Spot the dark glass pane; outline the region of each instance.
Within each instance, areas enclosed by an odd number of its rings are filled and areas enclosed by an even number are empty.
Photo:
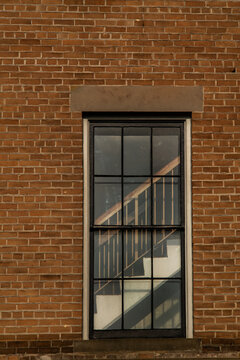
[[[150,136],[151,132],[150,128],[134,127],[136,128],[124,128],[124,175],[150,175],[150,163],[151,165],[150,156]]]
[[[153,175],[166,175],[166,173],[175,168],[178,170],[177,166],[180,161],[179,157],[180,153],[180,128],[154,128],[153,131]]]
[[[120,277],[122,270],[122,245],[121,234],[119,230],[110,230],[104,231],[101,230],[94,232],[94,278],[109,278]]]
[[[106,177],[95,177],[94,192],[94,217],[96,225],[121,225],[121,178],[115,177],[116,178]]]
[[[153,234],[153,276],[156,277],[166,278],[175,277],[181,277],[181,243],[180,232],[175,230],[168,231],[164,230],[162,231],[154,231]]]
[[[151,328],[151,280],[124,280],[124,329],[147,329]]]
[[[153,305],[154,312],[153,317],[154,329],[177,329],[181,328],[181,282],[177,280],[167,280],[169,281],[161,280],[154,280]]]
[[[94,169],[95,175],[121,175],[121,128],[109,127],[96,127],[94,130]]]
[[[181,221],[180,212],[180,178],[175,178],[167,177],[158,179],[154,178],[153,181],[153,223],[156,225],[179,225]]]
[[[114,280],[112,281],[94,281],[94,330],[106,330],[121,329],[122,307],[122,295],[121,284],[119,280]]]
[[[124,179],[124,224],[127,225],[133,224],[136,225],[149,225],[151,222],[151,194],[150,187],[151,183],[149,178],[135,177],[128,177]]]
[[[151,261],[149,267],[148,260],[152,261],[151,260],[151,233],[146,230],[131,230],[124,232],[124,277],[151,277]]]

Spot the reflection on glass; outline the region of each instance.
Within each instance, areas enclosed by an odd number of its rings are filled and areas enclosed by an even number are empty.
[[[153,323],[155,329],[176,329],[181,328],[181,285],[180,281],[176,280],[171,280],[167,281],[161,280],[154,280],[153,307],[154,311],[153,316]]]
[[[110,230],[104,231],[101,230],[94,232],[94,278],[111,278],[120,276],[122,271],[122,245],[121,234],[119,230]]]
[[[94,284],[94,330],[106,330],[121,329],[122,300],[122,293],[120,281],[116,280],[112,281],[95,281]]]
[[[150,163],[151,165],[150,156],[150,136],[151,132],[150,128],[137,127],[133,128],[129,127],[130,128],[124,128],[124,161],[123,159],[124,165],[124,175],[150,175]]]
[[[145,259],[151,260],[151,233],[145,230],[129,230],[124,233],[124,277],[145,277],[143,276],[151,277],[151,264],[150,267],[145,266]]]
[[[149,178],[135,177],[128,177],[124,179],[124,225],[149,225],[151,220],[151,197],[150,182]]]
[[[180,217],[180,179],[172,177],[173,178],[167,177],[163,177],[165,178],[154,179],[153,190],[153,223],[156,225],[179,225],[181,220]]]
[[[147,329],[151,328],[151,280],[125,280],[124,283],[124,329]]]
[[[121,128],[107,127],[95,127],[94,132],[94,169],[95,175],[121,175]]]
[[[94,192],[94,214],[95,224],[100,225],[121,225],[121,178],[115,177],[116,178],[108,177],[95,177]]]
[[[180,148],[180,128],[153,128],[153,174],[157,175],[157,173],[165,167],[169,166],[169,169],[176,167],[179,162]]]
[[[168,231],[162,230],[164,231],[154,231],[153,234],[153,276],[156,277],[166,278],[173,277],[181,277],[181,247],[180,232],[173,230]]]

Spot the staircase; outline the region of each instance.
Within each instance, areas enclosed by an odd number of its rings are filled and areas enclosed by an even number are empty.
[[[180,287],[171,285],[167,280],[181,277],[181,248],[180,237],[175,225],[179,223],[178,204],[179,204],[178,183],[175,177],[181,158],[176,157],[155,174],[151,180],[146,178],[133,186],[130,181],[128,193],[124,193],[123,208],[120,201],[95,219],[96,228],[94,233],[94,330],[109,330],[120,329],[122,325],[122,313],[124,308],[124,329],[148,329],[153,327],[159,329],[181,329],[181,319]],[[151,232],[145,227],[149,224],[157,224]],[[154,324],[152,324],[151,312],[154,300]],[[161,230],[156,227],[161,224],[165,226]],[[123,225],[130,227],[123,231],[121,227]],[[148,219],[151,212],[152,222]],[[166,224],[170,225],[169,229],[165,228]]]
[[[138,320],[142,322],[142,318],[148,317],[148,306],[144,306],[150,301],[149,280],[136,280],[126,281],[124,290],[126,295],[126,299],[124,304],[125,312],[125,323],[128,329],[137,326]],[[117,328],[121,318],[121,307],[122,297],[120,288],[118,294],[112,295],[105,294],[96,295],[96,306],[94,318],[95,329],[107,329],[109,330]],[[167,234],[160,243],[155,244],[155,248],[165,247],[165,256],[157,257],[153,259],[154,276],[157,277],[159,276],[168,278],[176,276],[180,271],[181,266],[180,261],[180,247],[174,239],[174,230],[169,233],[171,234]],[[167,296],[165,291],[166,285],[166,280],[159,280],[157,285],[154,289],[159,304],[155,311],[158,315],[158,322],[161,323],[162,328],[168,327],[169,319],[172,319],[171,327],[177,328],[180,326],[179,321],[180,320],[176,314],[179,304],[173,304],[170,309],[163,311],[164,305],[168,301],[169,291]],[[138,276],[149,278],[151,276],[151,259],[149,256],[150,249],[136,260],[143,265],[138,267],[144,272]],[[135,324],[131,323],[131,319],[135,319]],[[102,287],[97,291],[101,294]],[[174,298],[174,293],[171,293],[172,298]],[[100,314],[98,311],[99,307],[101,310]],[[146,312],[145,317],[142,315]]]

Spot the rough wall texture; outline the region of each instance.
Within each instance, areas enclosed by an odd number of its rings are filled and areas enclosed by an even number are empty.
[[[81,338],[82,302],[82,132],[81,113],[70,112],[70,94],[72,86],[89,85],[139,85],[204,86],[204,111],[193,113],[192,128],[194,303],[194,335],[201,338],[239,338],[240,320],[240,224],[240,115],[239,75],[240,1],[137,0],[0,0],[0,61],[1,101],[0,194],[1,252],[0,283],[0,340],[68,339]]]

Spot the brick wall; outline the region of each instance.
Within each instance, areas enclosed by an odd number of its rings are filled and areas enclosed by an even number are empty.
[[[228,338],[235,339],[239,338],[240,298],[240,244],[238,240],[240,233],[240,115],[239,75],[240,1],[135,0],[0,0],[0,61],[1,103],[0,188],[1,260],[0,275],[0,340],[68,339],[81,338],[82,326],[82,201],[83,195],[82,172],[82,114],[70,111],[70,93],[73,86],[88,85],[145,85],[204,86],[204,112],[193,113],[192,128],[194,297],[194,337],[206,338],[206,343],[213,338]]]

